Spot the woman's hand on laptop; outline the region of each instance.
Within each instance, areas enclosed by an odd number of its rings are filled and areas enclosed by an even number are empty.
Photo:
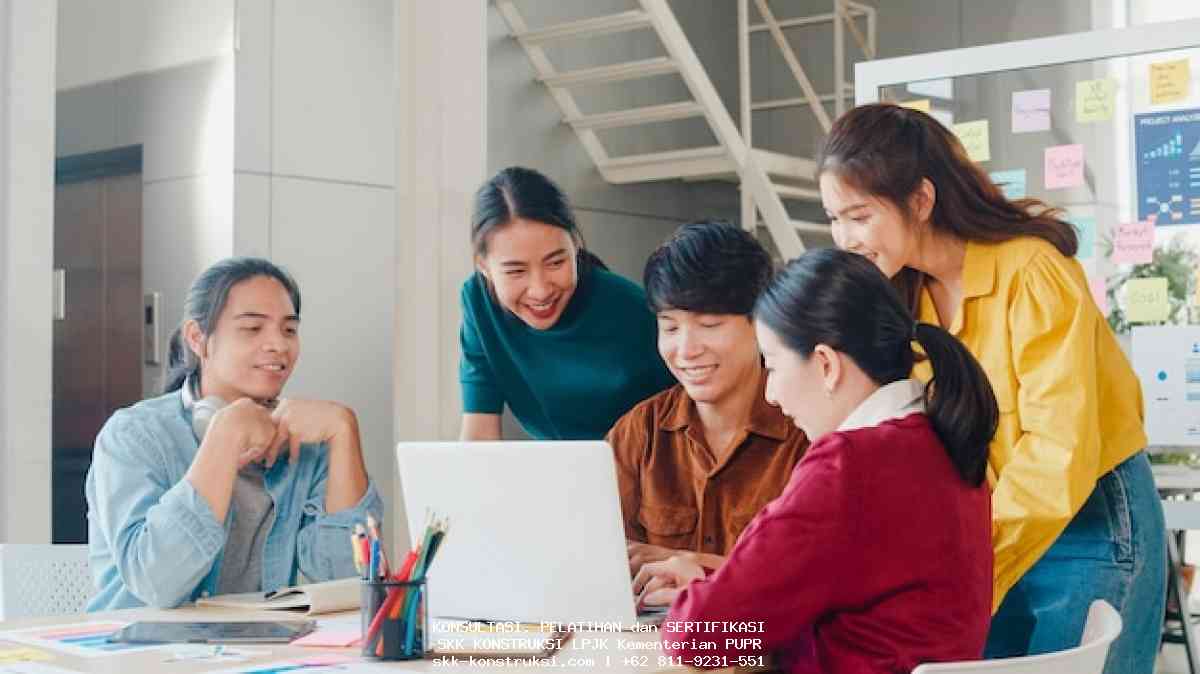
[[[637,607],[670,605],[686,585],[692,581],[705,577],[705,570],[690,554],[676,555],[665,560],[646,563],[641,568],[633,580],[633,592],[636,598]]]
[[[684,551],[667,548],[660,546],[634,541],[627,541],[627,551],[631,576],[636,576],[643,566],[648,563],[663,561]]]
[[[650,544],[633,541],[627,541],[627,551],[631,576],[636,576],[644,564],[666,560],[674,556],[680,556],[706,569],[719,569],[725,560],[724,556],[708,553],[700,553],[667,548]]]

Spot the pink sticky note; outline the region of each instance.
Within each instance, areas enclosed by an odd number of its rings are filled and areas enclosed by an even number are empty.
[[[1147,221],[1119,224],[1113,229],[1113,248],[1112,261],[1117,264],[1147,264],[1152,262],[1155,237],[1155,230],[1154,221]]]
[[[1089,284],[1093,298],[1102,315],[1108,315],[1108,309],[1106,287],[1106,281],[1102,278],[1098,279],[1090,279]]]
[[[1084,180],[1084,146],[1079,144],[1046,147],[1044,157],[1045,188],[1049,190],[1073,187],[1082,185]]]
[[[350,647],[358,644],[361,639],[361,631],[356,629],[341,629],[325,630],[319,629],[302,638],[292,641],[291,645],[310,647]]]

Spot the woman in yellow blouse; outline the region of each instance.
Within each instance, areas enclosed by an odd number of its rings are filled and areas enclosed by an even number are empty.
[[[1125,629],[1110,651],[1105,672],[1151,673],[1159,640],[1165,592],[1165,533],[1161,507],[1144,450],[1143,406],[1139,382],[1092,297],[1084,272],[1074,257],[1078,244],[1074,228],[1044,203],[1030,199],[1011,202],[967,156],[958,139],[929,115],[893,105],[867,105],[846,113],[833,126],[819,165],[821,195],[838,247],[867,256],[898,286],[922,321],[940,324],[961,339],[987,370],[1002,416],[989,452],[988,478],[993,492],[994,615],[986,652],[988,658],[1048,652],[1078,645],[1089,602],[1100,597],[1119,608]],[[927,366],[916,371],[927,380]]]

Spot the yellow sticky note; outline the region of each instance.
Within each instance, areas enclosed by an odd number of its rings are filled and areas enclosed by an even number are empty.
[[[900,106],[920,111],[928,114],[931,110],[931,103],[929,99],[918,99],[899,103]]]
[[[985,162],[990,160],[989,123],[987,119],[957,124],[953,125],[953,132],[958,136],[971,160],[977,162]]]
[[[0,648],[0,665],[9,664],[19,662],[44,661],[54,658],[50,654],[36,649],[24,647],[17,648]]]
[[[1197,269],[1195,273],[1194,288],[1194,292],[1192,302],[1192,304],[1196,305],[1200,305],[1200,269]]]
[[[1076,118],[1078,123],[1085,123],[1110,120],[1113,114],[1115,102],[1116,82],[1111,79],[1098,79],[1078,82],[1076,86]]]
[[[1190,60],[1186,58],[1178,60],[1150,64],[1150,95],[1152,104],[1163,104],[1181,101],[1187,99],[1190,86]]]
[[[1126,282],[1123,289],[1124,295],[1125,312],[1128,322],[1135,323],[1164,322],[1169,316],[1168,287],[1168,280],[1164,277],[1152,277],[1131,279]]]

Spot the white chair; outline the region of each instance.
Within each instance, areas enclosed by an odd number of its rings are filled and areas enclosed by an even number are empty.
[[[914,669],[912,674],[1099,674],[1103,671],[1110,644],[1121,633],[1122,623],[1120,615],[1111,605],[1102,600],[1095,600],[1090,607],[1079,647],[1051,653],[1013,658],[954,663],[924,664]]]
[[[0,620],[11,620],[20,618],[76,614],[82,612],[94,592],[89,570],[87,545],[62,545],[0,544]]]

